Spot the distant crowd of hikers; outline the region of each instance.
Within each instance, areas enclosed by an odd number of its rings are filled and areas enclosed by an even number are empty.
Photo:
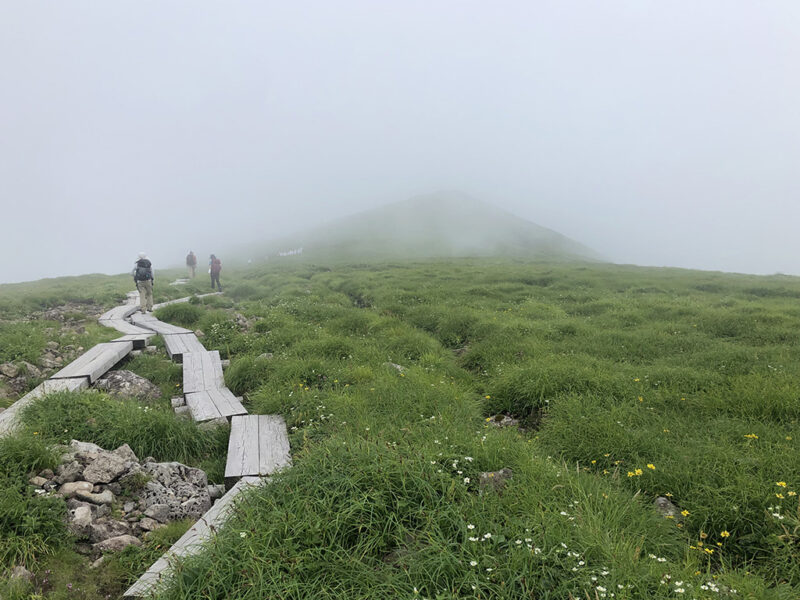
[[[132,272],[133,278],[140,295],[140,309],[142,313],[152,312],[153,304],[154,271],[152,263],[144,252],[140,252]],[[221,260],[212,253],[209,258],[208,271],[211,278],[211,289],[221,291],[220,276],[222,268]],[[186,264],[190,278],[194,278],[196,273],[197,257],[191,249],[186,256]]]

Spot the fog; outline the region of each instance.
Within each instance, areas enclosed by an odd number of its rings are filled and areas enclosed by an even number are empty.
[[[800,4],[796,1],[509,1],[297,2],[123,1],[0,2],[0,197],[2,220],[0,282],[91,272],[129,271],[138,252],[146,251],[157,267],[180,264],[190,248],[202,259],[241,243],[287,237],[345,215],[440,189],[457,189],[572,238],[615,262],[759,273],[800,273],[800,77]]]

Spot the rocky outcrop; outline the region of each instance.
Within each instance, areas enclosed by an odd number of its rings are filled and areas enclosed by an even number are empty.
[[[157,401],[161,396],[161,389],[148,380],[128,370],[120,370],[109,372],[95,383],[97,388],[108,391],[112,395],[122,398],[133,398],[143,401]]]
[[[63,498],[67,506],[68,530],[78,541],[78,550],[89,554],[122,549],[132,544],[139,545],[143,536],[171,521],[199,517],[212,506],[212,496],[219,497],[224,490],[224,486],[209,486],[204,471],[175,462],[160,463],[149,457],[141,462],[127,444],[112,451],[106,450],[95,444],[73,440],[61,456],[61,463],[55,471],[45,470],[28,480],[38,494],[54,494]]]

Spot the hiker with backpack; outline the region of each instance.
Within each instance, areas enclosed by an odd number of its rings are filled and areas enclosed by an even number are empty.
[[[195,254],[190,250],[186,258],[186,264],[191,278],[195,278],[195,271],[197,263],[197,258]]]
[[[211,282],[212,290],[216,289],[215,288],[215,281],[218,291],[221,292],[222,291],[221,286],[219,279],[220,272],[222,267],[220,259],[213,254],[211,254],[209,264],[209,271],[211,278]]]
[[[134,280],[140,296],[140,311],[144,313],[152,311],[153,305],[153,285],[154,281],[152,264],[144,252],[140,252],[132,273]]]

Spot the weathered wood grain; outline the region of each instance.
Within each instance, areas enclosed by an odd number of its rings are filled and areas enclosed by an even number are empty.
[[[183,355],[183,390],[185,394],[224,387],[224,380],[218,351],[190,352]]]
[[[209,542],[235,510],[240,495],[248,489],[266,484],[266,480],[259,478],[243,478],[229,491],[220,499],[158,560],[124,593],[124,598],[144,598],[153,595],[162,589],[169,581],[173,568],[181,559],[197,553],[202,549],[203,545]]]
[[[229,419],[234,416],[247,414],[247,411],[238,399],[226,388],[206,390],[185,394],[186,404],[191,410],[192,419],[199,422],[220,418]]]
[[[132,324],[127,321],[120,319],[116,319],[114,320],[102,320],[98,322],[104,326],[115,329],[120,332],[125,334],[136,335],[153,334],[153,331]]]
[[[245,476],[263,476],[270,475],[291,464],[288,436],[283,418],[278,415],[248,415],[232,417],[231,428],[225,474],[226,481]]]
[[[192,331],[181,327],[162,322],[150,314],[133,313],[130,318],[132,323],[136,326],[151,330],[163,335],[168,334],[181,334],[192,333]]]
[[[188,334],[175,334],[163,336],[167,352],[170,358],[178,362],[182,362],[184,354],[196,352],[203,352],[206,350],[193,332]]]
[[[140,349],[144,348],[147,344],[148,340],[156,334],[152,332],[149,332],[145,334],[128,334],[110,341],[111,342],[129,342],[133,343],[133,349]]]
[[[110,342],[98,344],[53,375],[50,379],[59,379],[81,377],[87,377],[92,384],[125,356],[130,353],[133,348],[133,342]]]

